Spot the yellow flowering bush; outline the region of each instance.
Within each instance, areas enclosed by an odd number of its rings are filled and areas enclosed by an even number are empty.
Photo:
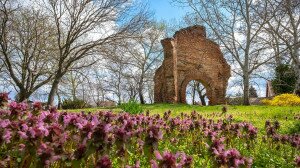
[[[262,103],[266,105],[277,106],[299,106],[300,104],[300,97],[294,94],[281,94],[277,96],[275,96],[272,100],[264,99],[263,98]]]

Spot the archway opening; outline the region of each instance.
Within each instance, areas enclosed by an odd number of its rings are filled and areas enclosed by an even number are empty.
[[[186,103],[192,105],[198,105],[207,106],[209,101],[206,94],[206,88],[204,86],[201,82],[196,80],[192,80],[187,84],[186,91]]]

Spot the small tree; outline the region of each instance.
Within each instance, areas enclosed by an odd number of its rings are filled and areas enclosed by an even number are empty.
[[[251,84],[249,91],[249,97],[252,98],[257,98],[258,96],[257,91]]]
[[[275,70],[275,78],[272,82],[272,86],[276,94],[289,93],[293,93],[294,89],[295,91],[296,80],[297,82],[297,77],[293,68],[286,64],[282,64],[278,66],[277,66]]]

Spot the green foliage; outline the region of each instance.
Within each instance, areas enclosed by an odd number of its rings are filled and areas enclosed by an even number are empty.
[[[62,105],[61,105],[63,109],[81,109],[90,107],[90,105],[83,100],[79,99],[73,99],[75,100],[69,99],[65,99],[62,103]]]
[[[300,121],[297,121],[297,122],[293,124],[291,128],[289,129],[288,133],[291,134],[300,134]]]
[[[249,91],[249,97],[252,98],[257,98],[258,96],[256,89],[251,85]]]
[[[275,78],[272,82],[272,86],[276,94],[289,93],[293,93],[293,91],[294,91],[297,78],[293,69],[293,68],[286,64],[280,64],[282,65],[277,66],[275,70]]]
[[[141,105],[136,101],[132,99],[127,103],[124,103],[120,105],[120,107],[122,110],[131,114],[138,114],[143,112],[143,109]]]

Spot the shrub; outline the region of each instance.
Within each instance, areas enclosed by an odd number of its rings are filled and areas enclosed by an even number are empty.
[[[282,95],[275,96],[272,100],[264,99],[262,101],[263,104],[275,106],[296,106],[300,105],[300,97],[296,96],[298,95],[292,94],[280,94]]]
[[[73,99],[75,100],[69,99],[65,99],[62,103],[62,105],[61,105],[63,109],[80,109],[90,107],[90,105],[83,100],[79,99]]]
[[[143,112],[143,109],[140,104],[136,101],[132,99],[127,103],[124,103],[120,105],[120,107],[122,110],[131,114],[138,114]]]

